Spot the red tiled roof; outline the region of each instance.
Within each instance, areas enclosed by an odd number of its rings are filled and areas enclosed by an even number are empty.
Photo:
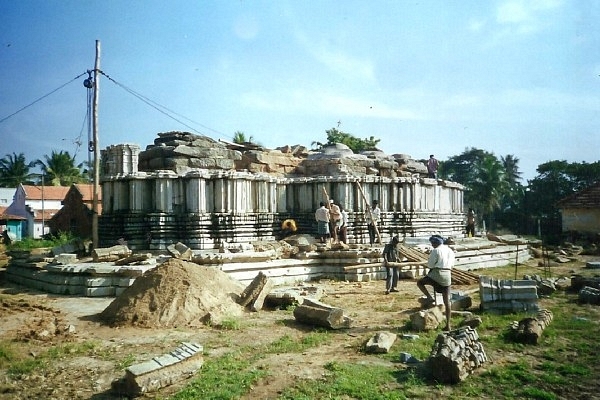
[[[90,184],[73,184],[82,195],[84,203],[85,202],[92,202],[93,200],[93,195],[94,185]],[[101,201],[102,197],[101,190],[99,190],[98,195],[98,200]]]
[[[598,182],[580,191],[560,200],[556,203],[557,207],[561,209],[584,208],[600,208],[600,182]]]
[[[93,203],[94,185],[90,184],[74,184],[75,188],[81,193],[83,202],[91,211],[93,208]],[[102,202],[101,204],[102,197],[101,190],[99,190],[98,195],[98,214],[102,214]]]
[[[57,200],[62,201],[65,197],[70,188],[71,187],[65,186],[43,186],[43,197],[42,194],[42,186],[23,185],[26,195],[26,199],[31,200]]]
[[[46,208],[43,213],[43,219],[42,216],[42,211],[40,210],[36,210],[35,218],[35,221],[40,221],[44,220],[47,221],[51,219],[59,210],[55,209],[50,209],[46,210]]]
[[[2,213],[1,215],[0,213],[0,221],[11,220],[25,220],[26,218],[24,217],[15,215],[7,214]]]

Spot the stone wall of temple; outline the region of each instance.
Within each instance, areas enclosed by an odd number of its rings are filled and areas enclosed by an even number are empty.
[[[448,236],[461,235],[464,227],[463,186],[456,183],[423,177],[419,174],[403,172],[404,168],[387,156],[369,154],[340,156],[339,152],[326,151],[300,159],[297,154],[278,151],[276,155],[257,156],[257,148],[246,152],[227,150],[223,144],[184,133],[160,134],[154,144],[141,153],[132,145],[112,146],[103,151],[102,214],[99,218],[99,246],[109,246],[124,238],[133,250],[164,250],[170,244],[181,242],[193,249],[218,249],[222,242],[248,242],[277,239],[283,219],[295,218],[300,233],[316,234],[317,228],[313,213],[327,196],[348,210],[350,222],[348,232],[349,243],[368,243],[366,208],[377,198],[382,212],[381,238],[385,242],[393,235],[420,237],[437,233]],[[251,159],[252,169],[235,170],[235,163]],[[287,173],[272,173],[281,170],[278,166],[281,161]],[[196,167],[210,164],[211,168]]]

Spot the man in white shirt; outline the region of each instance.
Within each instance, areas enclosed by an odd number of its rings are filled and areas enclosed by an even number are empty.
[[[330,235],[329,227],[330,215],[329,210],[326,206],[325,202],[320,202],[320,208],[317,209],[315,213],[315,218],[317,222],[318,228],[318,235],[321,243],[326,243]]]
[[[451,314],[450,301],[451,277],[451,271],[455,262],[455,256],[453,250],[444,244],[444,239],[438,235],[432,235],[429,240],[433,247],[428,259],[427,267],[430,269],[427,275],[417,281],[417,286],[427,298],[427,305],[429,306],[435,303],[435,299],[425,287],[427,285],[433,286],[434,294],[438,293],[442,294],[445,308],[446,322],[446,326],[444,330],[450,331],[450,318]]]
[[[341,223],[338,236],[341,243],[347,244],[347,232],[349,220],[349,216],[347,211],[344,209],[342,205],[340,205],[341,219]]]
[[[370,213],[371,217],[368,221],[368,229],[370,245],[374,244],[376,236],[376,226],[379,224],[381,211],[378,205],[378,201],[373,199],[372,209],[371,207]]]

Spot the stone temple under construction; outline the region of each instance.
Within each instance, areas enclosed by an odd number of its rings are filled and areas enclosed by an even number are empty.
[[[163,250],[172,243],[182,242],[194,250],[217,249],[223,244],[275,240],[285,219],[295,218],[299,233],[312,234],[317,232],[314,213],[320,202],[329,197],[344,207],[349,214],[348,244],[369,244],[367,228],[367,207],[377,198],[382,212],[380,234],[383,244],[394,234],[404,238],[425,238],[435,233],[450,237],[462,237],[464,226],[463,185],[448,181],[427,178],[425,165],[399,153],[391,156],[379,151],[373,151],[356,154],[345,145],[326,146],[318,151],[309,151],[301,146],[288,146],[274,150],[268,150],[250,143],[239,145],[185,132],[159,133],[153,144],[142,151],[138,145],[128,144],[113,145],[102,151],[101,179],[103,211],[98,223],[99,246],[110,246],[124,239],[132,250]]]

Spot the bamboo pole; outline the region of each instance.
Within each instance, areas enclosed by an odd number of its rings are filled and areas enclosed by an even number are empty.
[[[325,201],[328,209],[330,212],[330,221],[329,226],[331,231],[330,234],[332,242],[336,242],[338,241],[337,232],[335,231],[336,227],[334,222],[331,218],[331,208],[330,199],[327,191],[324,185],[322,188],[325,197]]]
[[[366,208],[369,219],[373,225],[374,227],[377,238],[379,244],[382,244],[381,236],[377,226],[372,215],[370,206],[364,192],[362,187],[359,181],[356,181],[356,183],[363,199],[366,204]]]

